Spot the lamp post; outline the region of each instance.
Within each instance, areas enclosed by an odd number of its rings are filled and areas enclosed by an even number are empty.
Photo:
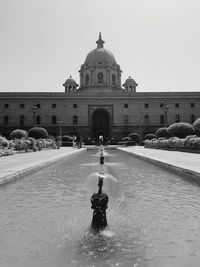
[[[139,125],[140,139],[140,146],[142,143],[142,117],[139,117]]]
[[[164,112],[164,121],[165,127],[168,127],[168,115],[169,105],[168,107],[166,100],[162,108]]]
[[[38,107],[37,106],[36,101],[34,101],[32,109],[33,111],[33,128],[35,126],[36,120],[36,111]]]
[[[59,135],[62,139],[62,120],[59,120]]]

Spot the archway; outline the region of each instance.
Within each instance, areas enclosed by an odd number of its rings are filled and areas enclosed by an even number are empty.
[[[102,108],[101,108],[94,110],[92,117],[92,125],[93,137],[97,139],[95,140],[98,140],[99,135],[103,135],[104,139],[105,140],[110,137],[110,119],[109,114],[107,110]]]

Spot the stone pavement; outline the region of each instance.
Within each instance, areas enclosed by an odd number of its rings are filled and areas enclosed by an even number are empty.
[[[200,154],[174,151],[161,150],[155,149],[150,149],[139,146],[136,146],[132,147],[123,147],[117,148],[120,150],[129,153],[129,154],[133,154],[138,157],[167,168],[177,172],[178,173],[182,175],[192,177],[190,178],[198,179],[200,182]]]
[[[45,150],[34,152],[23,153],[19,153],[12,155],[8,156],[0,157],[0,185],[2,185],[18,178],[22,175],[31,172],[44,166],[64,158],[76,153],[80,153],[80,152],[85,150],[85,148],[79,149],[74,148],[70,147],[62,147],[59,149],[49,150]]]

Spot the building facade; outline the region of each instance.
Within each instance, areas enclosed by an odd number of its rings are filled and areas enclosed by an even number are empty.
[[[183,122],[193,123],[195,119],[200,118],[200,92],[147,92],[139,93],[135,90],[138,85],[133,78],[128,77],[122,86],[121,81],[121,69],[112,52],[104,48],[104,42],[99,33],[99,38],[96,43],[97,47],[89,52],[79,71],[80,75],[80,85],[70,76],[63,85],[64,87],[63,93],[58,92],[44,93],[0,93],[0,133],[5,136],[9,136],[11,131],[18,128],[28,130],[34,126],[40,126],[46,128],[51,135],[71,135],[75,133],[80,133],[85,140],[89,138],[97,138],[100,134],[104,136],[104,139],[118,139],[127,135],[131,132],[138,132],[144,136],[147,133],[154,133],[157,129],[168,125],[175,122]]]

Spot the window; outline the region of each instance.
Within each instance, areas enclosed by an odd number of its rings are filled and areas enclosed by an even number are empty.
[[[20,108],[24,108],[25,106],[25,104],[20,104]]]
[[[161,109],[164,105],[164,103],[160,103],[160,107]]]
[[[76,125],[78,123],[78,119],[76,115],[74,115],[73,118],[73,125]]]
[[[180,107],[179,103],[175,103],[175,107],[177,108]]]
[[[145,115],[144,118],[144,123],[145,125],[149,125],[149,115]]]
[[[144,106],[145,108],[149,108],[149,104],[147,103],[145,103]]]
[[[180,122],[180,115],[178,114],[176,114],[175,119],[175,120],[176,123]]]
[[[4,108],[9,108],[9,104],[5,103],[7,104],[4,104]]]
[[[89,75],[88,73],[85,77],[85,84],[88,85],[89,83]]]
[[[103,73],[99,72],[101,73],[98,73],[98,83],[101,84],[103,83]]]
[[[36,124],[41,124],[41,118],[38,114],[36,117]]]
[[[56,108],[56,104],[54,102],[52,105],[52,108]]]
[[[54,116],[52,116],[52,123],[54,126],[57,122],[57,118],[54,114]]]
[[[6,114],[6,116],[4,116],[4,126],[7,126],[9,123],[9,118]]]
[[[40,108],[41,107],[39,103],[37,103],[36,106],[38,108]]]
[[[112,84],[115,85],[116,83],[116,78],[114,74],[112,76]]]
[[[191,116],[191,124],[193,124],[195,120],[195,115],[193,113]]]
[[[129,116],[128,115],[124,115],[124,125],[128,125],[129,123]]]
[[[20,118],[20,127],[24,127],[24,125],[25,119],[23,115],[21,115]]]
[[[160,124],[163,125],[164,125],[164,115],[160,115]]]
[[[128,103],[125,103],[124,106],[124,108],[128,108]]]
[[[77,104],[73,104],[73,108],[77,108]]]
[[[190,103],[190,107],[194,108],[195,107],[195,103]]]

